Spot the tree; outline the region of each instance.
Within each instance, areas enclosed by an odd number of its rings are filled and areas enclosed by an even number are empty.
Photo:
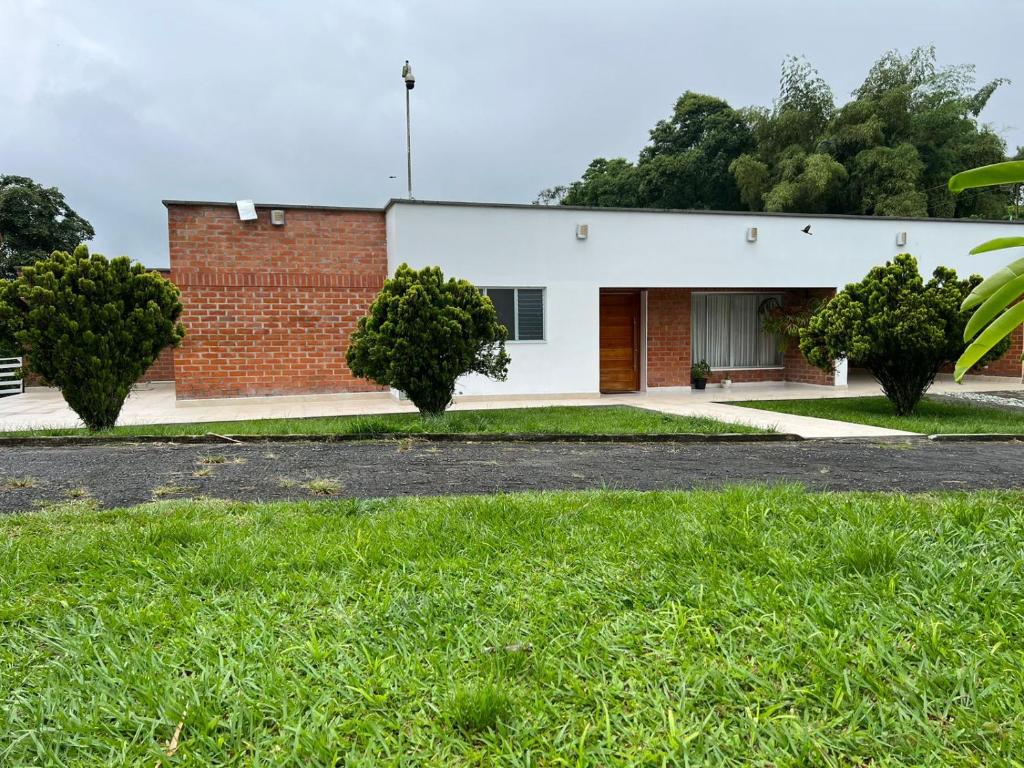
[[[25,351],[28,368],[61,390],[66,401],[91,431],[112,427],[132,386],[153,362],[164,347],[178,344],[185,334],[178,320],[182,310],[178,289],[167,279],[124,257],[109,260],[98,254],[89,254],[86,245],[78,245],[73,254],[58,252],[23,269],[16,280],[0,280],[0,339]]]
[[[427,267],[417,271],[403,263],[385,284],[352,335],[347,353],[347,363],[353,374],[399,390],[408,396],[423,416],[442,415],[452,399],[457,379],[466,373],[477,373],[502,381],[506,379],[509,359],[505,349],[506,329],[499,321],[493,303],[468,281],[444,278],[439,267]]]
[[[54,251],[72,252],[80,243],[92,239],[94,231],[91,225],[68,206],[59,190],[55,187],[45,188],[25,176],[0,175],[0,278],[14,277],[16,268],[46,258]]]
[[[557,185],[540,191],[532,203],[535,205],[556,205],[561,204],[564,198],[568,193],[568,186],[564,185]]]
[[[850,102],[835,110],[829,89],[814,69],[802,60],[789,58],[784,64],[779,96],[772,111],[760,111],[754,125],[759,147],[749,159],[738,160],[732,167],[743,198],[753,210],[927,217],[1002,217],[1007,195],[997,193],[956,200],[944,190],[944,180],[970,158],[985,158],[984,162],[1003,160],[1007,148],[997,134],[977,122],[978,115],[1003,80],[996,79],[975,90],[973,66],[938,66],[934,47],[921,47],[904,56],[893,50],[883,55],[873,66]],[[793,160],[814,156],[827,156],[832,164],[819,160],[817,185],[803,185],[803,194],[793,192],[801,184],[803,168]],[[751,179],[751,161],[758,161],[765,170]],[[831,184],[820,183],[824,169],[830,170]]]
[[[964,347],[963,334],[968,315],[961,310],[961,301],[982,281],[979,276],[958,280],[955,270],[939,266],[926,284],[919,272],[916,259],[909,254],[901,254],[885,265],[872,268],[862,282],[850,284],[817,312],[800,334],[800,349],[809,363],[830,372],[836,360],[847,359],[851,365],[867,369],[878,382],[898,415],[910,415],[943,366],[957,359]],[[1006,352],[1009,343],[1005,341],[994,349],[988,359],[993,359]]]
[[[642,207],[640,200],[635,166],[623,158],[614,158],[610,160],[598,158],[592,161],[584,173],[582,180],[569,185],[568,191],[563,194],[560,203],[567,205],[575,205],[609,207]]]
[[[541,193],[542,201],[591,206],[673,208],[927,217],[967,217],[1006,218],[1013,191],[997,189],[956,197],[944,188],[947,177],[961,168],[1004,161],[1007,149],[1001,137],[979,121],[979,115],[1004,80],[997,79],[976,88],[973,66],[939,66],[934,47],[920,47],[905,55],[891,50],[876,61],[850,101],[838,106],[830,87],[806,59],[790,57],[783,62],[778,95],[770,107],[735,108],[714,96],[687,92],[677,101],[671,118],[657,122],[635,164],[623,158],[594,160],[579,181]]]
[[[957,361],[954,376],[957,381],[978,361],[991,354],[991,350],[1024,322],[1024,257],[1001,269],[976,286],[963,302],[962,310],[976,308],[963,332],[963,341],[971,342]],[[1019,184],[1024,183],[1024,161],[1017,160],[972,169],[953,176],[948,183],[950,190],[955,193],[970,189],[1009,185],[1017,195]],[[970,254],[976,254],[1024,246],[1024,236],[1007,236],[990,240],[972,249]]]
[[[642,151],[636,165],[622,158],[593,160],[581,180],[570,185],[561,200],[564,204],[613,207],[693,208],[698,209],[738,209],[742,204],[737,186],[729,170],[732,160],[755,147],[747,116],[719,98],[686,91],[677,101],[671,118],[659,121],[650,132],[650,143]]]

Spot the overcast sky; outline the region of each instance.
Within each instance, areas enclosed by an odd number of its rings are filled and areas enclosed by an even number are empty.
[[[405,193],[404,90],[399,73],[404,59],[411,59],[417,80],[412,104],[414,193],[418,198],[529,203],[542,187],[574,180],[596,155],[635,158],[655,121],[668,115],[676,98],[686,89],[718,95],[736,106],[770,103],[776,94],[779,68],[785,54],[804,54],[819,69],[842,102],[862,80],[870,64],[885,50],[935,43],[941,63],[975,63],[979,83],[1000,75],[1015,81],[999,90],[982,116],[1014,146],[1024,143],[1024,63],[1018,38],[1024,0],[810,0],[570,2],[466,2],[194,0],[116,2],[0,0],[0,173],[22,174],[61,189],[74,209],[91,221],[97,232],[92,248],[109,256],[126,254],[153,267],[168,263],[164,198],[378,206]]]

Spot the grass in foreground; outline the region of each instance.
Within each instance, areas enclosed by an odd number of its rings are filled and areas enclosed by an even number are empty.
[[[163,502],[120,511],[57,510],[0,518],[0,765],[483,765],[1011,765],[1024,753],[1024,559],[1024,493],[916,496],[809,494],[793,488],[747,489],[710,493],[592,493],[255,505],[215,502]],[[164,753],[180,723],[180,740],[173,760]]]
[[[575,434],[756,433],[765,431],[751,427],[726,423],[707,418],[669,415],[627,406],[554,406],[533,408],[450,411],[437,418],[422,418],[416,413],[389,414],[372,416],[351,416],[239,421],[118,427],[92,434],[98,436],[123,435],[158,435],[162,436],[199,435],[210,433],[237,435],[312,435],[335,434],[340,435],[414,433],[540,433]],[[50,429],[42,430],[0,433],[9,436],[90,435],[85,429]]]
[[[955,403],[944,400],[924,398],[913,415],[897,417],[890,403],[884,396],[866,397],[734,402],[729,404],[764,410],[851,422],[926,434],[949,433],[1001,433],[1024,434],[1024,416],[1008,411],[979,405]]]

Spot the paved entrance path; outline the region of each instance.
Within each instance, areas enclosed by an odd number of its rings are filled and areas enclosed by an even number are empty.
[[[134,505],[157,497],[176,498],[203,496],[247,500],[314,499],[307,484],[316,479],[336,481],[339,496],[362,497],[510,492],[538,490],[607,489],[668,490],[745,483],[801,483],[814,490],[918,491],[984,489],[1024,489],[1024,443],[945,443],[916,438],[905,441],[842,440],[787,443],[614,444],[606,443],[436,443],[405,441],[346,443],[275,443],[209,446],[159,444],[0,449],[0,511],[28,510],[41,503],[91,496],[106,506]],[[31,487],[13,488],[10,478],[27,478]]]

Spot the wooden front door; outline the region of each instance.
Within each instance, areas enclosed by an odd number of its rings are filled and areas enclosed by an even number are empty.
[[[618,291],[600,293],[600,391],[609,393],[638,391],[640,387],[640,291]]]

